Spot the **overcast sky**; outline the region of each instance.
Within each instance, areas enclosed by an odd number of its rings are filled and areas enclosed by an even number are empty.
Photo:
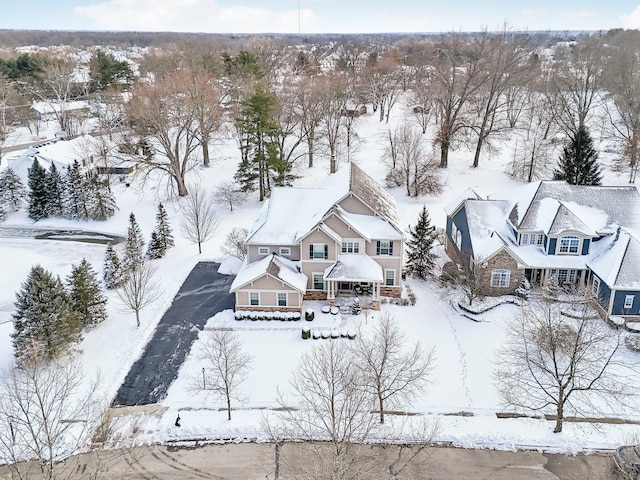
[[[173,31],[186,32],[241,33],[297,33],[299,29],[303,33],[346,33],[476,31],[482,28],[496,29],[506,21],[512,28],[525,30],[600,30],[618,27],[629,28],[640,28],[640,0],[418,0],[101,0],[0,0],[0,29],[95,30]]]

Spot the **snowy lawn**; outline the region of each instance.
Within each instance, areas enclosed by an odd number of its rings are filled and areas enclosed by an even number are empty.
[[[438,440],[464,446],[510,449],[520,446],[565,451],[615,447],[640,438],[639,425],[593,425],[567,423],[563,434],[552,434],[553,422],[528,418],[498,419],[495,413],[503,411],[492,375],[495,350],[503,343],[505,322],[520,308],[507,303],[480,314],[478,323],[462,316],[451,303],[460,296],[431,282],[407,281],[418,299],[415,306],[385,305],[412,342],[418,340],[427,348],[434,348],[437,363],[424,396],[407,407],[408,411],[439,423]],[[117,417],[114,424],[123,441],[151,442],[195,438],[265,438],[261,427],[265,415],[273,415],[278,389],[286,395],[290,378],[300,356],[318,342],[350,340],[301,340],[301,328],[326,330],[366,328],[375,322],[379,312],[368,312],[370,317],[322,314],[319,303],[309,305],[316,311],[313,322],[235,321],[232,311],[220,313],[215,320],[237,329],[253,360],[247,381],[242,386],[244,400],[236,402],[232,421],[227,421],[220,401],[193,390],[190,385],[201,376],[202,363],[197,357],[197,342],[162,404],[165,413]],[[67,228],[125,235],[129,213],[134,212],[147,241],[155,223],[157,202],[165,203],[177,243],[164,259],[155,262],[163,295],[155,304],[142,311],[142,326],[136,329],[133,313],[123,311],[115,294],[108,291],[108,320],[85,334],[78,353],[88,381],[100,374],[100,390],[105,403],[112,399],[130,367],[143,350],[156,325],[182,283],[197,260],[223,260],[221,249],[226,233],[235,226],[250,227],[262,206],[254,194],[231,212],[219,206],[220,232],[203,246],[203,255],[197,255],[197,247],[187,242],[179,230],[180,207],[163,186],[154,186],[153,180],[146,183],[133,182],[128,189],[122,182],[113,186],[120,211],[107,222],[75,222],[51,218],[37,223],[36,227]],[[4,268],[0,280],[0,368],[7,368],[13,360],[11,316],[15,294],[32,266],[38,263],[63,279],[84,256],[101,275],[105,246],[86,243],[0,237],[0,263]],[[500,143],[500,155],[482,158],[479,169],[470,168],[470,152],[463,148],[450,154],[450,167],[442,172],[444,188],[440,195],[409,198],[401,187],[389,190],[397,199],[402,225],[414,224],[421,206],[427,205],[434,226],[445,227],[445,207],[468,187],[486,196],[521,184],[504,174],[518,139],[510,139]],[[360,143],[352,155],[355,161],[381,183],[387,170],[381,159],[383,133],[410,118],[400,104],[393,110],[389,124],[377,122],[377,114],[368,114],[355,121]],[[209,169],[197,168],[189,174],[188,181],[200,181],[208,190],[234,176],[239,156],[234,140],[229,139],[212,149],[213,166]],[[328,158],[317,157],[313,170],[299,164],[297,186],[311,186],[328,174]],[[23,211],[12,213],[0,227],[34,226]],[[625,184],[627,179],[606,170],[605,184]],[[604,412],[596,416],[640,419],[631,412]],[[638,354],[623,350],[630,362],[638,362]],[[178,412],[182,418],[182,428],[173,426]],[[389,417],[390,422],[403,422],[407,416]],[[223,267],[226,272],[238,267],[231,262]],[[375,436],[386,437],[382,428]]]

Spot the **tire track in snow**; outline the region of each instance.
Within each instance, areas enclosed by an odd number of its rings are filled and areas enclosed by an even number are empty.
[[[458,351],[458,355],[460,367],[460,378],[463,388],[464,394],[468,402],[468,406],[471,407],[473,403],[467,381],[468,375],[468,368],[467,355],[460,342],[457,331],[451,311],[445,311],[440,307],[441,311],[446,317],[450,327],[455,345]],[[453,308],[452,304],[451,308]]]

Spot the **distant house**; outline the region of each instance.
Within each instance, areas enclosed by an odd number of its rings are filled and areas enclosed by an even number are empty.
[[[236,294],[236,310],[266,310],[301,311],[303,300],[326,300],[329,305],[333,305],[338,295],[370,292],[373,308],[379,308],[381,296],[397,297],[401,295],[401,273],[403,261],[403,237],[395,200],[375,180],[351,162],[315,188],[274,188],[246,240],[247,256],[231,287],[231,292]]]
[[[72,113],[75,115],[81,115],[89,112],[89,103],[85,101],[72,101],[62,104],[58,102],[47,102],[42,101],[38,102],[34,102],[31,107],[32,110],[38,119],[43,121],[54,120],[58,117],[63,110],[68,113]]]
[[[28,178],[28,174],[34,160],[37,160],[41,167],[48,171],[51,164],[55,164],[57,169],[62,172],[77,159],[80,168],[80,172],[85,175],[92,175],[96,173],[96,168],[94,156],[88,150],[89,142],[92,142],[92,137],[85,135],[67,141],[61,140],[50,140],[37,145],[33,145],[16,156],[8,159],[7,164],[10,167],[18,174],[25,184]]]
[[[460,264],[474,263],[480,279],[482,295],[499,295],[514,292],[524,277],[534,284],[542,285],[553,279],[561,285],[589,286],[603,312],[609,315],[640,316],[640,246],[637,235],[640,230],[640,196],[635,186],[577,186],[555,181],[541,181],[515,188],[503,193],[482,198],[470,189],[447,207],[446,250],[449,257]]]

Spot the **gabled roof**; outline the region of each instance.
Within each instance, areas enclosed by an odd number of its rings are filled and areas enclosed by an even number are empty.
[[[450,216],[452,216],[466,200],[475,199],[479,199],[483,198],[472,189],[467,188],[463,193],[457,196],[450,202],[445,206],[445,213]]]
[[[465,206],[466,216],[469,228],[469,232],[474,256],[478,259],[492,257],[504,244],[500,236],[501,235],[507,238],[511,235],[506,221],[506,217],[511,207],[510,202],[499,200],[465,200]]]
[[[297,263],[289,260],[274,253],[265,257],[250,264],[243,264],[231,285],[230,290],[231,293],[248,284],[266,275],[268,275],[283,282],[299,292],[304,293],[306,289],[308,278],[298,270]]]
[[[593,233],[612,233],[618,225],[640,227],[640,195],[635,186],[594,186],[572,185],[562,181],[541,181],[512,189],[503,193],[489,196],[493,199],[499,199],[512,202],[512,208],[508,218],[515,227],[522,230],[542,231],[549,234],[552,227],[558,229],[562,227],[562,221],[570,229],[581,230],[586,234]]]
[[[373,239],[396,240],[400,240],[404,237],[388,221],[376,215],[369,215],[357,214],[348,212],[339,206],[336,206],[334,210],[335,214],[339,218],[361,235],[369,242]]]
[[[556,215],[548,229],[547,233],[552,235],[561,233],[568,230],[576,230],[592,237],[598,236],[597,234],[577,216],[564,204],[561,201],[556,211]]]
[[[623,289],[627,288],[632,289],[640,289],[640,242],[632,235],[624,229],[618,229],[615,235],[612,235],[610,242],[606,249],[598,256],[588,263],[589,268],[611,288]]]
[[[379,282],[383,282],[383,273],[381,265],[367,255],[357,254],[343,254],[338,256],[338,260],[332,265],[326,268],[324,272],[325,279],[340,281]]]
[[[274,188],[262,209],[247,238],[248,244],[295,245],[326,216],[334,206],[349,195],[354,194],[364,202],[376,213],[387,221],[401,233],[400,222],[395,200],[382,186],[353,163],[349,163],[334,174],[328,177],[315,188],[283,187]]]

